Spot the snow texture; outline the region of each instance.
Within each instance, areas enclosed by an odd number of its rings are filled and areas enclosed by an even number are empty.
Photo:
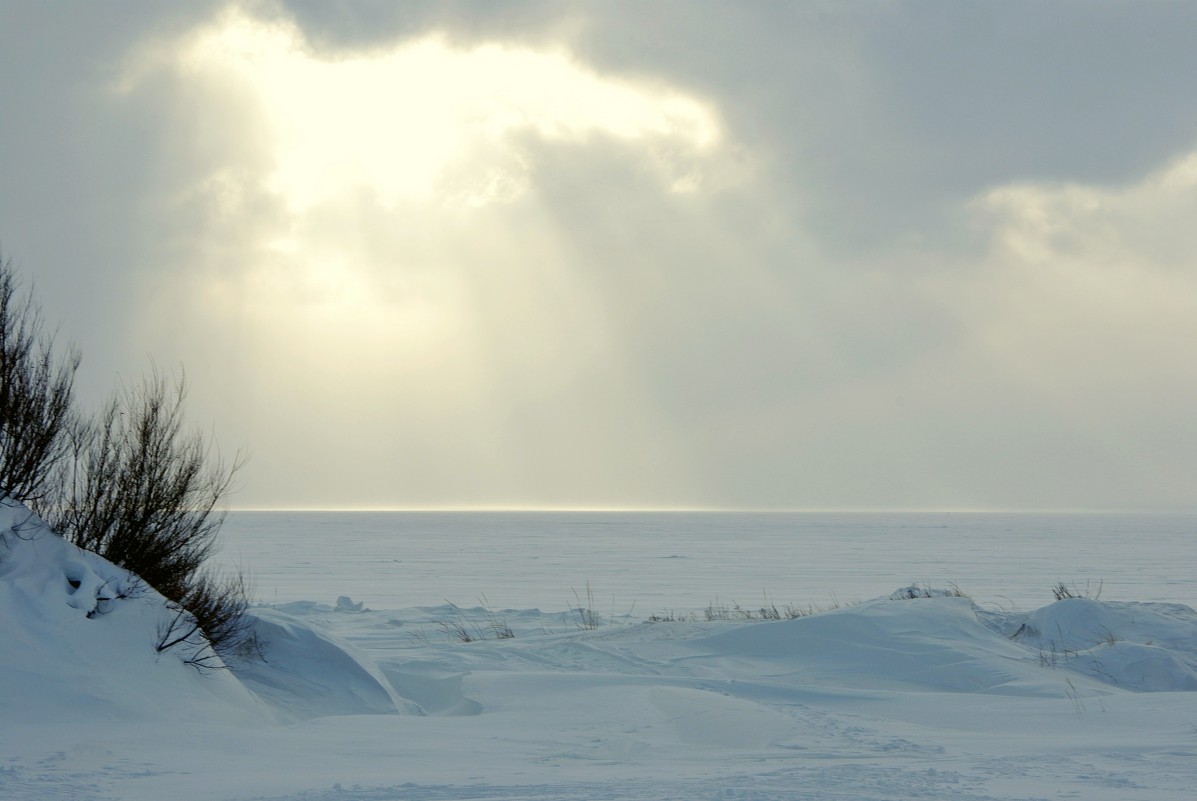
[[[156,652],[154,643],[175,612],[158,594],[124,571],[65,542],[18,505],[0,509],[0,799],[272,799],[276,801],[354,801],[470,799],[1023,799],[1064,798],[1168,801],[1191,798],[1197,771],[1197,613],[1176,604],[1067,599],[1028,613],[986,610],[952,593],[898,591],[889,596],[792,620],[706,622],[699,617],[588,628],[579,613],[444,606],[374,611],[344,595],[330,605],[312,601],[252,609],[256,647],[229,661],[229,670],[199,671],[187,663],[187,651]]]

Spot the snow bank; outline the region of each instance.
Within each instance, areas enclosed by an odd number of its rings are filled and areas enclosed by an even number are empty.
[[[1041,661],[1051,666],[1067,668],[1111,684],[1139,691],[1197,691],[1197,614],[1190,607],[1178,604],[1100,601],[1082,598],[1060,600],[1029,614],[1013,636],[1015,640],[1037,650]]]
[[[1029,695],[1059,695],[1060,685],[1048,668],[1065,669],[1100,682],[1135,691],[1197,691],[1197,613],[1185,605],[1066,599],[1030,613],[980,613],[971,600],[944,592],[919,590],[930,597],[916,597],[907,587],[887,597],[804,618],[744,626],[693,640],[687,647],[703,652],[697,659],[735,658],[750,663],[755,670],[819,686]]]
[[[420,709],[401,698],[373,660],[339,638],[281,611],[261,608],[248,613],[256,647],[230,659],[231,670],[199,670],[185,661],[199,644],[158,653],[155,647],[176,614],[161,595],[129,572],[63,540],[23,506],[10,502],[0,507],[0,632],[4,645],[0,660],[0,709],[6,714],[41,719],[93,718],[170,719],[183,714],[199,720],[248,721],[294,720],[333,715],[414,713]]]
[[[8,501],[0,502],[0,708],[5,718],[46,720],[173,719],[232,722],[262,722],[272,718],[268,709],[226,670],[202,673],[184,662],[186,649],[155,650],[161,634],[175,617],[162,596],[128,572],[63,540],[25,507]]]
[[[1059,694],[1029,657],[1028,651],[981,623],[969,598],[943,596],[900,600],[884,598],[797,619],[743,626],[696,640],[690,647],[703,650],[705,657],[750,659],[754,669],[810,686],[984,693]]]

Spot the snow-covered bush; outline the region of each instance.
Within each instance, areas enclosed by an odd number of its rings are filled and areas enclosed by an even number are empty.
[[[228,671],[198,673],[188,665],[222,666],[204,637],[198,632],[165,654],[155,652],[155,643],[176,617],[177,608],[134,574],[64,540],[24,505],[10,498],[0,502],[0,718],[20,728],[49,719],[79,720],[98,714],[96,737],[118,718],[189,720],[270,720],[273,714]],[[11,796],[0,768],[0,798]],[[30,797],[48,797],[45,791]]]
[[[84,420],[72,408],[73,383],[80,356],[73,351],[61,362],[53,353],[53,339],[43,336],[39,308],[31,296],[19,296],[11,261],[0,263],[0,498],[9,497],[33,507],[63,538],[132,572],[176,606],[176,619],[159,637],[159,651],[190,641],[201,628],[218,654],[237,648],[247,635],[242,619],[248,601],[245,583],[241,576],[221,577],[203,570],[224,518],[218,508],[238,464],[223,464],[201,435],[185,430],[183,412],[186,389],[182,379],[171,385],[156,371],[139,385],[117,393],[94,419]]]
[[[171,388],[163,377],[155,373],[139,386],[115,395],[96,419],[78,430],[73,458],[58,502],[45,513],[52,526],[69,540],[133,572],[181,608],[178,629],[165,632],[160,646],[167,647],[184,637],[193,625],[202,628],[218,653],[238,647],[245,634],[239,621],[246,606],[246,587],[240,576],[221,578],[202,569],[212,552],[224,517],[217,507],[229,487],[236,465],[228,466],[213,456],[202,436],[184,429],[183,406],[187,388],[181,378]]]

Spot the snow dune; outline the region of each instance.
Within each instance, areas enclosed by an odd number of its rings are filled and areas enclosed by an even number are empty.
[[[5,799],[446,799],[738,798],[743,799],[1190,799],[1197,775],[1197,613],[1182,605],[1069,599],[1030,612],[984,609],[967,598],[907,591],[791,621],[639,622],[580,627],[578,613],[436,607],[373,611],[345,599],[254,608],[258,647],[219,671],[200,673],[173,652],[155,653],[155,635],[172,614],[161,597],[119,569],[62,541],[17,505],[0,510],[0,794]],[[461,628],[476,639],[467,643],[449,636]]]

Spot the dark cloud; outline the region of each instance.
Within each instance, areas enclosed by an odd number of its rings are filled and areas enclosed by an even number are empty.
[[[130,107],[114,97],[113,89],[131,45],[147,37],[179,32],[210,13],[210,3],[167,8],[151,3],[122,4],[119,8],[87,4],[5,3],[0,39],[0,109],[4,122],[4,145],[0,150],[0,240],[17,265],[33,277],[50,317],[62,320],[63,335],[84,343],[110,343],[108,347],[88,347],[82,373],[82,389],[93,397],[108,393],[114,372],[131,370],[125,354],[113,354],[135,306],[144,301],[143,282],[168,263],[156,250],[157,232],[151,212],[156,202],[155,187],[162,175],[159,107]],[[144,343],[137,358],[144,361]]]

